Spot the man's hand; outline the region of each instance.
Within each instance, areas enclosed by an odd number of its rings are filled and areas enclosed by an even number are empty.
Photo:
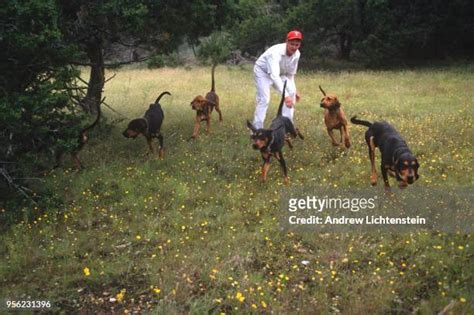
[[[290,96],[286,96],[285,99],[285,104],[288,108],[292,108],[294,105],[293,98]]]

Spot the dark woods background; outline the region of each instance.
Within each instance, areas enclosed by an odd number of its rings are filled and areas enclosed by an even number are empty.
[[[304,33],[303,65],[317,67],[328,62],[373,67],[414,65],[429,62],[464,60],[474,56],[474,4],[469,0],[444,1],[440,0],[340,0],[274,1],[253,0],[233,1],[143,1],[113,0],[92,1],[68,0],[18,1],[4,0],[0,10],[0,211],[34,203],[56,202],[44,192],[39,196],[29,190],[53,164],[57,152],[70,152],[74,148],[79,130],[89,122],[103,100],[102,92],[107,81],[104,69],[134,62],[147,61],[149,66],[177,65],[181,63],[175,51],[184,44],[188,45],[201,60],[220,63],[228,61],[254,58],[268,46],[283,41],[287,31],[296,27]],[[86,82],[78,76],[80,65],[91,72]],[[112,51],[121,58],[107,58]]]

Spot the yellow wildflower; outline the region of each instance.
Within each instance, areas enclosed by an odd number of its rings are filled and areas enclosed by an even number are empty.
[[[123,300],[125,295],[126,289],[122,289],[116,296],[117,301],[120,302]]]
[[[245,298],[242,294],[241,292],[237,292],[236,297],[236,299],[240,301],[240,302],[244,302]]]

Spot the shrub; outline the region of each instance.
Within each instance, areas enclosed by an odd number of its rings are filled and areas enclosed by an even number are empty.
[[[172,53],[170,54],[158,54],[152,57],[147,63],[147,67],[150,69],[166,67],[173,67],[171,68],[177,67],[183,65],[183,62],[177,53]]]

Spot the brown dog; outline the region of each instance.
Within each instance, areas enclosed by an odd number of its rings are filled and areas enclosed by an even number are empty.
[[[75,145],[68,149],[64,149],[56,152],[56,163],[54,167],[55,168],[59,167],[62,162],[64,153],[70,153],[75,163],[78,170],[84,169],[84,167],[79,158],[79,153],[87,143],[89,139],[88,132],[97,125],[101,117],[101,102],[98,105],[96,118],[93,123],[86,127],[80,130],[78,136],[77,141]]]
[[[195,125],[192,137],[194,139],[198,137],[200,126],[201,121],[206,121],[206,134],[209,134],[211,117],[211,114],[214,108],[218,112],[219,116],[219,121],[222,121],[222,115],[221,111],[219,107],[219,98],[215,91],[215,83],[214,74],[216,65],[214,64],[212,68],[212,81],[211,90],[207,93],[205,98],[200,95],[196,96],[191,103],[192,109],[196,111]]]
[[[346,148],[349,148],[351,145],[349,136],[348,123],[341,104],[338,100],[337,96],[333,95],[327,95],[320,85],[319,87],[324,97],[321,99],[320,106],[325,109],[324,114],[324,121],[326,125],[328,133],[334,146],[339,146],[339,143],[334,136],[333,129],[338,129],[341,134],[341,138],[340,143],[344,138],[344,144]]]

